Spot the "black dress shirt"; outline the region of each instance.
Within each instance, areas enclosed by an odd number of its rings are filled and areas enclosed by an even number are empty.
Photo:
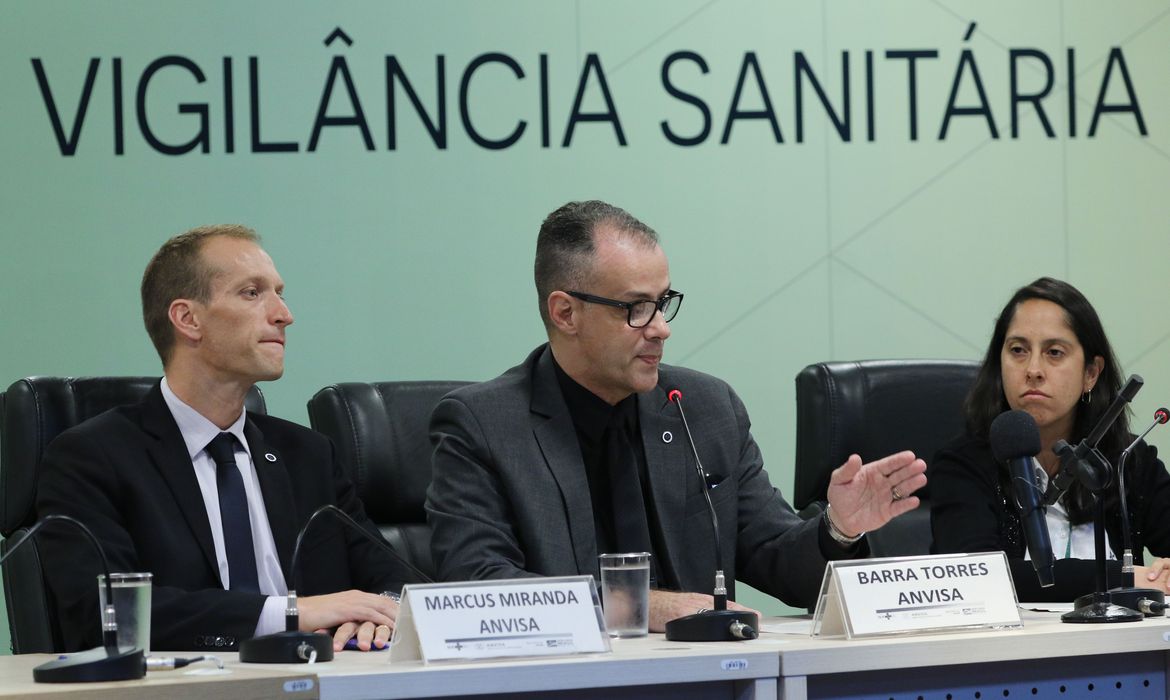
[[[632,395],[615,405],[610,405],[568,376],[554,361],[557,379],[574,424],[589,486],[598,553],[648,550],[651,554],[651,574],[653,587],[674,587],[669,565],[659,560],[657,553],[666,551],[648,479],[648,469],[639,426],[636,394]],[[625,456],[615,455],[611,439],[628,444],[630,454]],[[611,430],[621,430],[622,436],[609,436]],[[631,512],[640,505],[640,513]]]

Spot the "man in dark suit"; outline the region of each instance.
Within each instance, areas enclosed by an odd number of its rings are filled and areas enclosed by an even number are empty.
[[[140,404],[114,409],[61,434],[47,449],[38,487],[38,514],[65,513],[85,523],[103,545],[112,571],[152,572],[151,648],[167,650],[233,650],[242,639],[284,629],[285,583],[298,531],[317,507],[333,503],[377,535],[325,437],[293,423],[244,411],[244,399],[254,382],[279,378],[283,372],[285,332],[294,319],[283,299],[283,282],[254,232],[241,226],[212,226],[192,230],[166,241],[148,265],[141,284],[145,325],[163,361],[165,376]],[[314,524],[302,545],[298,587],[301,630],[333,630],[336,649],[355,636],[361,649],[386,646],[398,608],[393,599],[376,592],[398,589],[405,577],[392,557],[328,517]],[[45,571],[69,649],[94,647],[100,639],[95,553],[76,533],[57,530],[43,535]]]
[[[802,522],[769,481],[743,404],[726,383],[695,371],[660,365],[670,321],[681,305],[682,295],[672,290],[666,257],[653,230],[618,207],[595,201],[569,203],[548,216],[538,236],[535,275],[541,313],[550,339],[522,364],[489,382],[455,390],[439,403],[431,419],[434,474],[427,501],[433,552],[442,577],[449,579],[505,578],[536,575],[597,575],[599,552],[652,552],[651,631],[661,631],[668,620],[711,607],[715,565],[710,521],[702,491],[708,483],[719,520],[729,598],[738,578],[793,605],[809,606],[815,599],[827,560],[866,554],[862,534],[919,505],[912,493],[926,483],[924,463],[906,451],[863,466],[855,454],[832,475],[825,515]],[[701,483],[679,410],[667,397],[676,388],[684,395],[695,445],[708,476]]]

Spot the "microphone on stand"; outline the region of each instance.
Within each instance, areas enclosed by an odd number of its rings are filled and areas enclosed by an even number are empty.
[[[710,514],[714,536],[716,567],[713,593],[714,609],[678,618],[667,622],[665,626],[665,639],[673,641],[729,641],[758,638],[759,617],[754,612],[727,610],[727,597],[718,519],[708,492],[720,482],[707,473],[701,463],[683,408],[681,391],[674,389],[668,393],[669,400],[678,406],[688,442],[695,457],[695,463],[704,497]]]
[[[286,575],[288,598],[286,610],[286,630],[245,640],[240,643],[239,661],[253,663],[309,663],[332,661],[334,654],[331,637],[325,634],[300,631],[296,587],[299,557],[302,542],[311,525],[321,516],[327,513],[332,515],[390,554],[400,563],[425,582],[433,582],[432,578],[410,563],[388,544],[367,531],[342,510],[333,505],[324,505],[314,511],[298,534],[289,571]]]
[[[1143,439],[1156,427],[1170,421],[1170,411],[1163,407],[1155,410],[1153,423],[1120,453],[1117,468],[1121,515],[1123,549],[1122,564],[1122,586],[1109,591],[1114,603],[1142,612],[1147,616],[1161,615],[1166,608],[1164,592],[1156,589],[1135,587],[1133,557],[1133,547],[1125,482],[1125,466],[1128,458],[1139,442]]]
[[[1081,480],[1092,492],[1104,489],[1108,484],[1110,469],[1108,462],[1096,448],[1097,444],[1144,385],[1144,381],[1140,375],[1130,375],[1127,382],[1088,436],[1073,448],[1064,440],[1057,441],[1052,450],[1061,457],[1061,469],[1050,482],[1045,498],[1045,505],[1053,505],[1075,480]]]
[[[1046,499],[1047,504],[1055,502],[1074,479],[1092,493],[1094,502],[1094,535],[1096,570],[1095,592],[1076,598],[1074,610],[1061,616],[1062,622],[1079,624],[1092,623],[1130,622],[1143,620],[1143,612],[1133,609],[1146,602],[1148,610],[1157,603],[1148,594],[1152,592],[1132,588],[1119,590],[1117,596],[1107,589],[1105,514],[1104,499],[1106,489],[1111,485],[1113,469],[1108,460],[1095,447],[1145,383],[1137,374],[1130,376],[1127,382],[1088,436],[1075,447],[1064,440],[1057,440],[1052,449],[1060,459],[1060,470],[1050,484]],[[1129,514],[1124,511],[1121,515],[1124,524]]]
[[[1004,411],[994,419],[990,427],[990,438],[991,448],[996,459],[1007,463],[1011,479],[1013,495],[1019,511],[1028,551],[1041,587],[1054,586],[1054,557],[1040,490],[1036,482],[1033,459],[1041,450],[1041,442],[1037,426],[1032,416],[1024,410]]]
[[[98,552],[105,575],[106,605],[101,612],[103,646],[81,652],[68,654],[33,668],[34,682],[49,683],[67,683],[129,680],[143,678],[147,672],[144,651],[140,648],[119,649],[117,642],[117,627],[109,564],[103,549],[94,535],[81,521],[69,516],[49,513],[37,521],[22,538],[16,541],[0,559],[0,564],[36,534],[41,528],[54,521],[67,522],[81,529],[84,534]]]

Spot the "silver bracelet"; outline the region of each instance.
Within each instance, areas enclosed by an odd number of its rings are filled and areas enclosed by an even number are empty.
[[[838,529],[829,512],[831,508],[831,504],[827,504],[824,515],[830,536],[839,544],[849,546],[856,544],[867,533],[863,532],[851,537],[846,535]]]

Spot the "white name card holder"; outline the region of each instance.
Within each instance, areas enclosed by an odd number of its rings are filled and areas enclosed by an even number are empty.
[[[424,662],[597,653],[611,651],[596,585],[592,576],[573,576],[427,584],[411,584],[403,587],[399,612],[392,640],[390,662],[420,660]]]
[[[830,562],[826,569],[813,620],[812,636],[844,636],[848,639],[892,635],[933,633],[956,630],[1020,628],[1022,624],[1015,591],[1004,552],[866,559]]]

